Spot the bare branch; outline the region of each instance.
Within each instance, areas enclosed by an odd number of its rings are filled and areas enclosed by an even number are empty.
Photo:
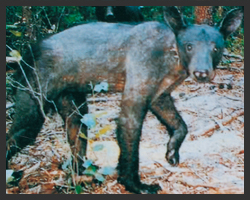
[[[45,16],[51,28],[52,28],[52,25],[48,17],[45,9],[44,6],[42,8],[45,14]]]
[[[224,126],[230,123],[234,120],[238,118],[239,116],[244,115],[244,110],[240,109],[242,110],[238,110],[233,113],[225,118],[223,118],[225,119],[219,122],[219,124],[213,124],[208,126],[201,130],[196,131],[190,134],[193,136],[204,136],[208,135],[213,131],[218,130],[220,128],[220,124]]]
[[[6,63],[18,63],[19,60],[17,58],[13,57],[6,57]]]
[[[63,13],[64,13],[65,7],[66,6],[64,6],[60,15],[58,19],[58,20],[55,31],[56,33],[58,30],[58,29],[60,21],[61,18]]]

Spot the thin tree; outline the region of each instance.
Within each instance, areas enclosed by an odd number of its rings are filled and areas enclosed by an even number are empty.
[[[198,24],[205,24],[212,25],[214,24],[212,16],[213,10],[213,6],[196,6],[195,9],[195,22]]]

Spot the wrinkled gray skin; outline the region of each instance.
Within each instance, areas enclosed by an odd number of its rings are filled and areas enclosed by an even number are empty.
[[[118,181],[126,187],[130,192],[139,193],[143,192],[156,193],[161,188],[157,185],[150,185],[142,184],[138,173],[139,165],[139,145],[143,121],[148,110],[152,111],[156,116],[167,128],[170,138],[167,147],[166,158],[170,164],[176,166],[179,162],[179,149],[187,133],[187,126],[177,111],[170,95],[171,91],[177,86],[189,75],[200,82],[209,82],[214,76],[213,70],[220,61],[224,45],[224,39],[239,26],[243,13],[239,10],[234,10],[227,15],[220,27],[216,28],[203,25],[185,26],[178,11],[175,7],[164,7],[164,14],[166,23],[148,22],[137,25],[132,25],[105,23],[92,23],[71,28],[55,35],[41,42],[38,46],[39,50],[36,65],[43,95],[49,100],[54,102],[66,125],[69,141],[74,159],[74,163],[78,163],[80,174],[82,170],[82,158],[85,154],[87,141],[78,136],[81,116],[76,113],[70,116],[75,109],[73,102],[78,106],[86,100],[86,94],[90,89],[88,84],[92,82],[94,84],[101,81],[108,81],[111,91],[123,91],[120,116],[118,122],[117,137],[121,152],[118,167]],[[44,121],[40,108],[35,98],[26,90],[17,90],[16,99],[16,112],[12,126],[7,136],[7,150],[6,157],[8,161],[14,153],[33,141],[40,130]],[[38,91],[37,81],[31,69],[27,67],[26,73],[31,85]],[[82,115],[88,112],[87,104],[78,109]],[[44,107],[45,113],[52,104],[44,99]],[[18,77],[21,84],[26,84],[19,71]],[[83,124],[80,131],[87,134],[87,129]]]

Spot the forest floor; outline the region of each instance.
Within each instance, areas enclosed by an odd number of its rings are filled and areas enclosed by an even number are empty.
[[[162,194],[244,194],[244,62],[235,60],[230,66],[230,70],[221,68],[216,70],[217,75],[212,83],[199,84],[189,78],[172,93],[176,106],[188,127],[188,133],[180,149],[180,164],[176,167],[171,167],[165,159],[166,147],[169,137],[165,128],[152,113],[148,113],[144,121],[140,146],[140,171],[141,181],[148,184],[158,183],[162,190],[157,193]],[[15,184],[6,183],[6,193],[44,194],[59,193],[111,194],[128,194],[123,185],[117,183],[117,172],[111,175],[106,175],[104,180],[101,184],[90,177],[72,175],[71,171],[63,166],[70,160],[70,150],[65,132],[62,127],[62,121],[57,114],[46,121],[34,144],[28,146],[10,160],[9,168],[23,171],[21,180]],[[115,120],[119,115],[121,94],[100,94],[96,98],[105,100],[89,103],[90,113],[105,113],[105,115],[100,114],[97,118],[97,125],[89,134],[89,141],[87,157],[92,160],[94,165],[102,169],[106,167],[116,167],[119,153],[115,132],[116,125]],[[9,108],[6,112],[6,133],[12,122]],[[106,133],[96,137],[94,133],[99,133],[104,128]]]

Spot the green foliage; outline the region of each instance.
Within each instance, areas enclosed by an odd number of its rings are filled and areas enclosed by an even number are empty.
[[[163,21],[163,17],[162,13],[163,11],[162,6],[143,6],[141,9],[142,13],[144,17],[145,21]]]
[[[105,181],[105,177],[103,176],[110,175],[114,174],[115,170],[115,168],[108,166],[98,169],[100,168],[95,165],[94,165],[92,160],[85,160],[85,161],[83,165],[83,166],[87,168],[84,171],[83,174],[88,176],[92,176],[97,180],[100,182],[104,182]],[[86,167],[86,164],[85,163],[88,163]]]
[[[222,65],[227,66],[228,66],[232,63],[231,60],[227,59],[226,60],[222,60],[221,63]]]
[[[73,13],[71,14],[70,14],[64,17],[65,23],[70,24],[72,24],[83,21],[83,15],[82,17],[80,13]]]
[[[108,86],[109,86],[107,82],[102,82],[100,83],[96,85],[95,84],[94,91],[100,93],[98,92],[104,91],[104,92],[108,91]]]
[[[84,171],[83,174],[88,176],[92,176],[97,180],[100,182],[104,182],[105,181],[105,177],[102,175],[110,175],[114,173],[115,169],[111,167],[107,166],[109,167],[104,167],[100,169],[95,165],[94,165],[92,160],[85,160],[84,164],[82,165],[87,168]],[[85,162],[86,164],[87,162],[87,167],[86,166]]]
[[[13,24],[21,20],[22,16],[22,7],[20,6],[6,6],[6,24]]]
[[[239,37],[234,35],[235,34],[230,35],[225,44],[227,49],[231,50],[229,51],[236,53],[234,54],[239,54],[243,56],[244,56],[244,32],[243,30],[243,34],[240,30],[239,33],[242,38]]]
[[[104,146],[101,144],[97,144],[99,145],[95,145],[93,148],[93,151],[99,151],[103,150]]]
[[[88,168],[84,170],[83,174],[90,176],[92,176],[96,174],[98,167],[94,165],[91,164]]]
[[[237,30],[231,35],[228,38],[225,42],[225,45],[228,50],[235,53],[235,54],[239,54],[243,56],[244,56],[244,20],[243,18],[243,22],[238,30]],[[240,8],[242,7],[240,6],[215,6],[213,14],[213,21],[217,24],[219,25],[226,13],[233,9]]]
[[[13,181],[14,177],[12,175],[14,171],[15,170],[6,170],[6,183]]]
[[[95,13],[95,8],[90,6],[33,6],[31,10],[32,10],[32,19],[34,27],[40,27],[38,32],[41,38],[49,33],[54,33],[62,31],[70,27],[83,23],[96,20]],[[22,21],[22,6],[6,6],[6,43],[14,49],[19,51],[22,55],[25,44],[30,43],[29,38],[25,36],[26,32],[26,28],[24,23]],[[232,51],[239,54],[244,55],[244,23],[242,23],[241,28],[232,35],[226,43],[226,47]],[[162,6],[143,6],[141,9],[142,12],[146,21],[164,21],[162,13],[163,11]],[[241,6],[214,6],[213,19],[214,23],[219,23],[224,16],[226,12],[230,10],[235,8],[239,8]],[[195,19],[194,12],[194,6],[178,6],[184,16],[185,20],[189,23],[194,23]],[[36,25],[41,21],[41,27]],[[9,49],[6,49],[7,54],[8,53]]]
[[[104,175],[110,175],[114,174],[115,170],[115,168],[109,166],[105,166],[107,167],[104,167],[98,170],[98,172]]]
[[[77,185],[76,184],[75,189],[76,194],[81,194],[82,190],[82,189],[81,185]]]
[[[95,115],[91,114],[86,114],[82,117],[81,122],[81,123],[85,124],[89,129],[94,128],[96,125],[96,120]]]
[[[102,174],[98,173],[97,174],[96,172],[95,177],[99,182],[104,182],[105,180],[105,179]]]
[[[184,18],[186,21],[187,22],[193,24],[195,22],[194,7],[195,6],[179,6],[181,7],[180,9],[183,14]]]

